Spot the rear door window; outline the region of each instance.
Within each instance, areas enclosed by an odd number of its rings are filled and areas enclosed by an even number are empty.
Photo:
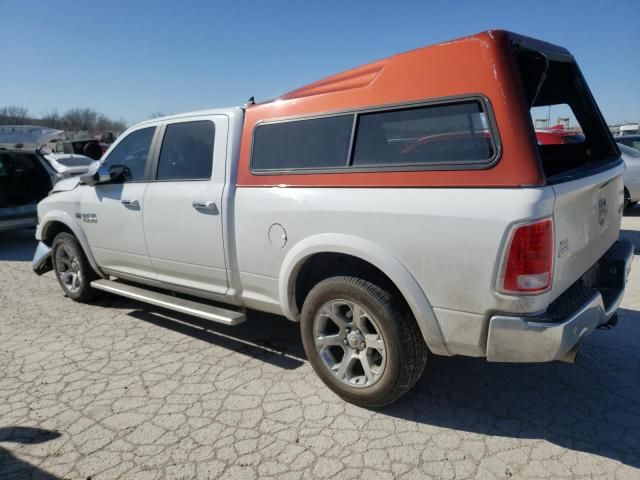
[[[214,123],[208,120],[168,124],[166,128],[158,163],[157,180],[171,181],[176,180],[193,180],[210,179],[212,174],[213,154],[215,131]]]

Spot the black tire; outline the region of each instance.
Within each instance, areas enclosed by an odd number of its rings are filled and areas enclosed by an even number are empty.
[[[96,292],[89,284],[98,277],[88,261],[81,247],[75,237],[71,234],[64,232],[58,234],[54,239],[52,247],[52,258],[53,270],[60,285],[67,297],[79,302],[86,302],[90,300],[95,296]],[[75,279],[70,280],[64,274],[68,272],[76,275]]]
[[[423,373],[427,359],[428,350],[421,333],[413,316],[401,302],[384,289],[366,280],[349,276],[337,276],[323,280],[313,287],[304,301],[300,320],[301,335],[305,352],[315,372],[328,387],[344,400],[363,407],[380,407],[392,403],[413,387]],[[380,337],[384,342],[385,361],[378,378],[368,386],[357,387],[350,385],[348,379],[341,380],[337,378],[339,368],[332,369],[326,362],[316,348],[314,329],[316,317],[321,318],[320,310],[334,302],[338,303],[343,300],[355,303],[364,310],[365,318],[372,315]],[[345,348],[340,345],[325,348],[342,348],[346,354],[351,345],[345,342]],[[359,350],[357,359],[364,353]],[[369,377],[364,374],[366,384]],[[364,347],[360,344],[368,353],[369,347]],[[341,329],[337,335],[343,334]],[[361,381],[361,377],[354,380]]]

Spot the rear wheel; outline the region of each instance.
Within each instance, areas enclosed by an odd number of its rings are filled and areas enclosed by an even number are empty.
[[[348,276],[339,276],[327,279],[317,284],[309,293],[304,303],[301,318],[301,331],[304,349],[312,367],[325,384],[346,401],[366,407],[379,407],[393,402],[411,388],[421,376],[427,359],[427,349],[415,320],[389,292],[366,280]]]
[[[52,252],[52,258],[54,270],[56,277],[66,296],[78,302],[86,302],[95,296],[95,290],[91,288],[90,284],[97,276],[90,265],[82,249],[74,236],[68,233],[64,232],[58,234],[53,241]]]

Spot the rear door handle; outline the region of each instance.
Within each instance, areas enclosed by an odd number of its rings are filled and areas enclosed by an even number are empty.
[[[124,206],[132,208],[139,208],[140,205],[139,204],[138,200],[132,199],[122,199],[121,202]]]
[[[205,211],[215,213],[217,214],[218,212],[217,206],[216,206],[215,202],[211,201],[193,201],[192,204],[193,208],[199,211]]]

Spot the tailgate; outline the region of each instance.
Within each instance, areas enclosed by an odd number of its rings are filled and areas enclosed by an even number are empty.
[[[621,223],[624,187],[622,177],[624,167],[619,165],[606,171],[574,180],[552,185],[556,198],[554,209],[555,260],[552,293],[552,298],[556,298],[570,286],[598,261],[618,238]]]

